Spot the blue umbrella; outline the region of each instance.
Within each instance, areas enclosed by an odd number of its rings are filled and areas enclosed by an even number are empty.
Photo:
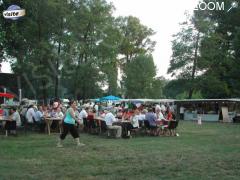
[[[117,101],[122,99],[120,98],[115,96],[109,95],[111,96],[108,96],[100,98],[100,101]]]
[[[100,99],[98,98],[93,100],[96,102],[100,102]]]

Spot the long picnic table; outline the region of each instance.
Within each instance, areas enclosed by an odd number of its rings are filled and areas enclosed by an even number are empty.
[[[99,132],[101,135],[102,131],[102,125],[101,121],[104,121],[105,123],[104,118],[100,117],[95,117],[94,120],[97,124],[99,128]]]
[[[48,135],[52,134],[51,133],[51,125],[53,121],[58,121],[59,131],[61,135],[62,131],[61,127],[62,119],[62,118],[47,117],[46,116],[45,120],[47,127]]]

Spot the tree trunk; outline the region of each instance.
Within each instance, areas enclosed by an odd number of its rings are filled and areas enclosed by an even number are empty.
[[[60,27],[58,41],[58,55],[56,64],[56,68],[55,81],[55,96],[57,99],[58,95],[59,79],[59,64],[61,49],[61,41],[62,37],[63,23],[63,18],[61,18]]]
[[[56,99],[58,97],[58,93],[59,79],[58,77],[59,73],[59,60],[60,48],[61,44],[59,41],[59,43],[58,47],[59,45],[58,50],[58,56],[56,66],[55,82],[55,94],[54,92]]]
[[[40,44],[42,39],[42,29],[40,17],[38,15],[38,22],[37,20],[38,28],[38,38],[39,48],[41,48]],[[47,98],[46,87],[46,82],[43,78],[42,81],[42,92],[44,104],[48,103],[47,102]],[[39,60],[39,64],[41,65],[43,64],[43,60],[41,59],[44,57],[38,57],[40,58]]]
[[[42,80],[42,91],[44,103],[44,105],[47,105],[47,98],[46,85],[46,81],[44,80]]]
[[[191,99],[193,94],[194,88],[193,86],[195,77],[197,62],[198,52],[199,46],[200,32],[198,32],[196,39],[195,49],[194,54],[194,59],[192,71],[191,80],[191,86],[189,91],[189,95],[188,98]]]

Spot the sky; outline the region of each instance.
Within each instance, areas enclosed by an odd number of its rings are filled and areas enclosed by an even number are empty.
[[[157,42],[153,55],[154,61],[157,67],[158,71],[157,75],[166,77],[167,78],[171,78],[167,73],[172,52],[171,47],[171,41],[173,40],[172,35],[177,33],[180,29],[179,23],[183,22],[185,19],[185,14],[184,16],[185,11],[189,11],[189,13],[192,13],[194,8],[198,5],[199,0],[107,0],[108,2],[112,2],[117,10],[114,13],[115,16],[127,16],[131,15],[140,18],[141,23],[153,29],[156,33],[151,39]]]
[[[180,29],[179,23],[183,22],[185,19],[184,15],[185,11],[193,12],[194,7],[196,7],[199,0],[107,0],[108,2],[112,2],[116,9],[113,15],[116,16],[127,16],[131,15],[140,18],[141,23],[153,29],[157,33],[151,39],[157,42],[153,55],[154,61],[157,67],[158,71],[157,75],[167,77],[165,78],[170,78],[170,75],[167,74],[167,71],[169,64],[172,52],[171,47],[172,35],[178,32]],[[11,69],[9,63],[2,63],[2,72],[11,72]]]

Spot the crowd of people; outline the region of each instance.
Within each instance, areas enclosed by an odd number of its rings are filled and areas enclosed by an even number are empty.
[[[45,118],[63,118],[66,110],[66,108],[62,106],[62,104],[58,102],[56,102],[51,105],[45,106],[41,106],[43,105],[36,106],[32,104],[26,107],[26,106],[19,110],[15,107],[6,108],[2,107],[1,110],[0,115],[8,119],[8,121],[6,121],[4,125],[5,129],[11,133],[16,134],[16,128],[18,127],[25,126],[25,124],[31,125],[38,129],[39,129],[40,133],[45,131],[46,122],[45,124]],[[54,122],[52,125],[53,128],[57,126]]]
[[[112,104],[111,106],[104,106],[100,103],[84,103],[80,107],[76,101],[70,101],[69,107],[65,107],[61,102],[54,102],[50,105],[46,106],[38,106],[31,105],[22,109],[19,114],[15,107],[10,110],[9,118],[13,121],[7,121],[5,128],[11,132],[16,133],[16,127],[21,125],[25,123],[30,124],[35,124],[41,132],[45,132],[46,124],[45,118],[58,118],[62,119],[62,125],[63,131],[59,138],[58,147],[62,147],[62,142],[65,138],[69,131],[73,137],[76,141],[77,145],[81,146],[85,144],[80,143],[79,138],[79,129],[87,131],[92,128],[93,129],[97,126],[96,122],[93,120],[97,119],[104,122],[107,130],[116,130],[115,138],[127,137],[131,137],[131,131],[136,130],[145,126],[149,128],[151,134],[156,136],[160,135],[162,129],[168,122],[176,119],[173,106],[166,105],[162,104],[158,105],[152,105],[146,106],[142,104],[137,106],[131,103]],[[51,129],[57,126],[53,123]]]
[[[117,131],[116,137],[119,138],[122,136],[129,137],[131,137],[131,130],[138,129],[144,126],[147,126],[150,130],[151,134],[156,136],[160,135],[161,129],[170,121],[175,121],[176,117],[175,118],[174,109],[168,105],[167,109],[163,104],[162,106],[158,105],[155,106],[146,107],[142,106],[138,107],[134,107],[131,109],[124,109],[124,107],[119,106],[117,107],[117,111],[115,110],[109,111],[107,110],[100,112],[100,117],[103,117],[108,129],[116,129]]]

